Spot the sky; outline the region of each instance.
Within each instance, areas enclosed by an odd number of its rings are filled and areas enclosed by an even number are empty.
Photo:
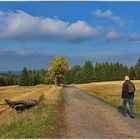
[[[48,62],[52,60],[55,56],[63,56],[67,58],[69,62],[69,66],[71,67],[76,64],[83,65],[86,60],[91,60],[95,66],[95,62],[118,62],[126,65],[130,67],[136,64],[140,55],[140,27],[139,29],[140,21],[140,2],[110,2],[112,1],[104,2],[49,2],[0,2],[0,71],[15,70],[20,70],[24,67],[27,67],[29,69],[35,69],[48,68]]]

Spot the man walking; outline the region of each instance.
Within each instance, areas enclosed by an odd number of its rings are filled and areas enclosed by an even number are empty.
[[[131,118],[135,118],[134,113],[134,98],[135,86],[134,85],[130,80],[128,76],[125,76],[125,82],[123,83],[122,90],[122,95],[121,96],[123,100],[123,115],[126,116],[127,110],[127,102],[129,102],[130,112],[130,116]]]

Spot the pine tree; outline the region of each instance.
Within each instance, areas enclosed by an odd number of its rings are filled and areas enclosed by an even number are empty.
[[[80,83],[77,81],[79,81],[81,77],[80,78],[79,74],[81,70],[81,66],[80,65],[76,65],[72,67],[71,70],[71,78],[72,80],[73,78],[72,83],[77,83],[75,82]]]
[[[134,67],[131,66],[130,69],[129,76],[131,80],[135,80],[136,76]]]
[[[135,70],[136,79],[140,79],[140,56],[138,60],[138,61],[135,66],[134,68]]]
[[[82,79],[82,83],[87,83],[95,81],[95,73],[93,65],[91,61],[86,61],[83,67],[82,68],[81,73]]]
[[[103,81],[103,68],[101,63],[96,63],[95,68],[96,81]]]
[[[29,82],[29,74],[26,68],[27,67],[24,67],[21,74],[20,78],[20,82],[19,85],[26,86],[28,86]]]
[[[70,84],[77,83],[78,82],[80,77],[78,77],[78,73],[79,73],[81,69],[80,65],[74,65],[73,67],[68,70],[64,77],[63,82],[65,84]]]

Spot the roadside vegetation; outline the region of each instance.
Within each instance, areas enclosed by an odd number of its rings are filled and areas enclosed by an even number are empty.
[[[100,82],[85,84],[80,84],[74,85],[78,88],[84,91],[90,95],[95,97],[105,102],[106,103],[110,104],[117,108],[119,109],[117,110],[120,110],[122,106],[122,103],[121,94],[123,81],[114,81],[110,82]],[[135,112],[136,116],[140,118],[140,80],[135,80],[133,81],[136,87],[135,100],[134,98],[135,102]]]
[[[36,106],[29,109],[24,112],[20,113],[17,113],[11,109],[9,109],[3,112],[1,112],[0,117],[0,138],[51,138],[56,137],[58,136],[59,128],[61,125],[61,108],[63,103],[63,99],[62,88],[60,87],[49,86],[43,85],[36,85],[38,86],[27,87],[15,86],[1,87],[0,90],[0,99],[1,103],[4,103],[4,99],[7,98],[15,100],[34,99],[40,100],[39,101],[39,102]],[[9,107],[7,106],[1,105],[0,107],[0,111],[4,110]]]

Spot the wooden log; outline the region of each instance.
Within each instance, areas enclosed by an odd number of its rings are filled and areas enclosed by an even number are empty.
[[[5,99],[5,101],[10,107],[14,109],[18,112],[20,112],[26,110],[26,109],[36,105],[37,103],[37,101],[35,100],[28,100],[18,101],[14,101],[7,99]]]

